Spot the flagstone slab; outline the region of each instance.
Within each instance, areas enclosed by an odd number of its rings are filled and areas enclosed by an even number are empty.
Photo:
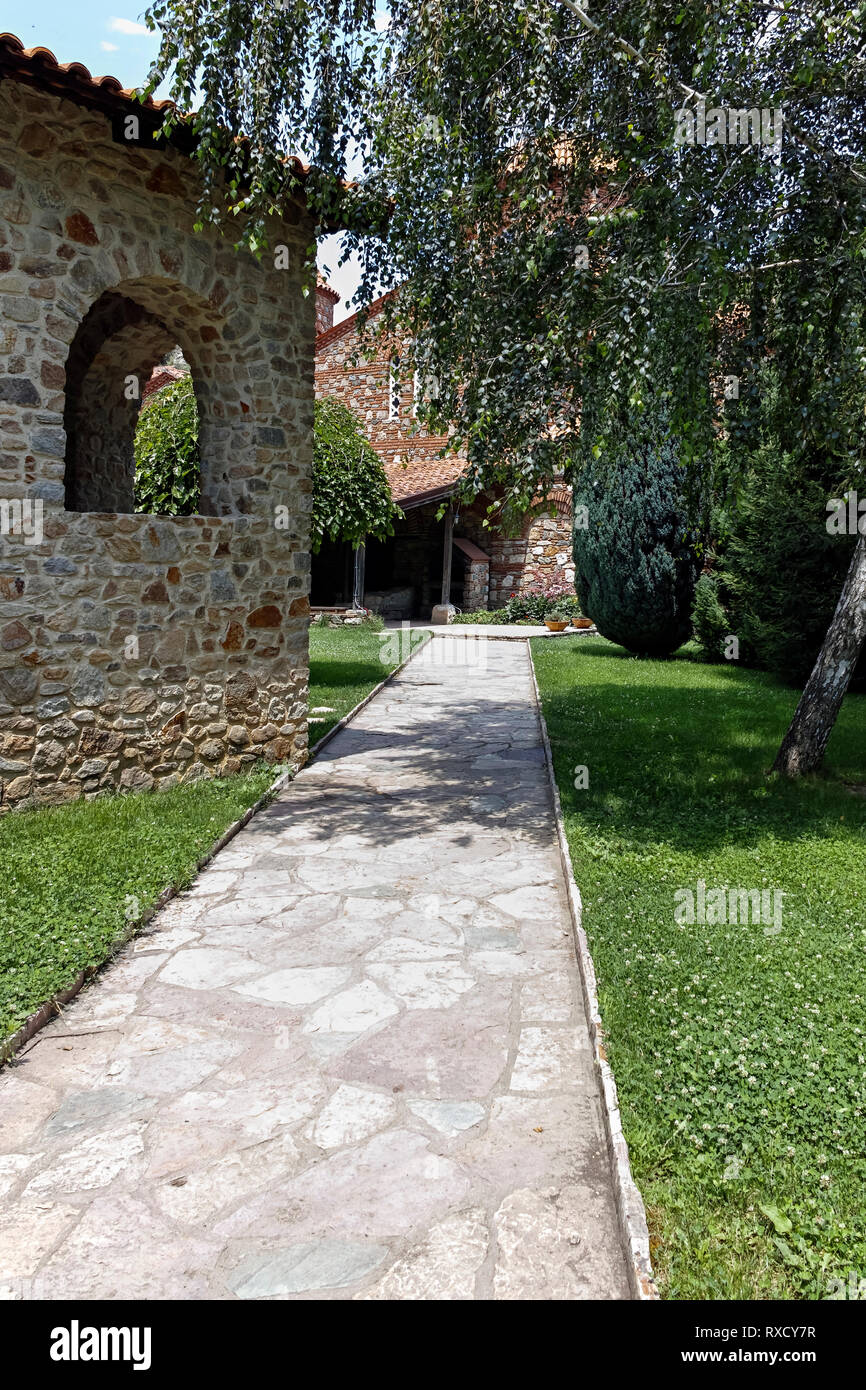
[[[331,1098],[307,1133],[311,1142],[324,1149],[331,1149],[357,1142],[384,1128],[396,1116],[397,1106],[392,1098],[383,1094],[343,1084]]]
[[[349,980],[351,972],[344,968],[331,967],[287,968],[233,986],[235,991],[271,1002],[301,1006],[311,1004],[336,991]]]
[[[416,658],[213,861],[0,1075],[0,1291],[3,1297],[425,1300],[626,1298],[629,1293],[526,645],[487,643],[484,663],[465,664],[457,642],[449,665]]]
[[[302,1243],[273,1255],[254,1256],[242,1262],[233,1272],[229,1284],[239,1298],[285,1297],[291,1294],[327,1288],[343,1288],[358,1281],[381,1264],[387,1253],[387,1248],[362,1241],[323,1240]]]
[[[448,1218],[431,1228],[428,1236],[393,1264],[381,1280],[365,1291],[354,1295],[357,1300],[404,1300],[469,1301],[475,1297],[477,1274],[486,1259],[489,1243],[486,1213],[478,1208]]]

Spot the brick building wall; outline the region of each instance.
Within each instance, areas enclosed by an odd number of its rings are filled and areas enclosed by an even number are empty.
[[[368,439],[381,457],[397,503],[412,503],[426,492],[445,497],[466,465],[461,457],[438,457],[448,437],[414,433],[413,388],[406,382],[401,388],[398,419],[390,418],[390,357],[400,352],[400,343],[377,344],[369,356],[363,355],[355,316],[321,332],[316,341],[315,385],[317,397],[334,396],[354,410]],[[467,538],[485,554],[488,564],[470,558],[455,546],[452,565],[457,586],[462,581],[462,607],[467,611],[481,607],[501,607],[514,591],[574,585],[574,568],[572,551],[570,490],[559,486],[551,496],[553,514],[528,519],[519,536],[511,538],[483,527],[487,498],[481,497],[472,506],[460,508],[454,538]],[[316,295],[322,302],[317,321],[325,322],[333,307],[320,282]],[[435,592],[436,576],[429,575],[429,562],[424,561],[424,597]],[[424,523],[435,526],[435,505]],[[373,325],[382,311],[374,306],[370,317]]]
[[[113,786],[146,787],[241,769],[259,756],[298,763],[305,755],[314,303],[302,293],[302,267],[312,221],[300,205],[271,227],[272,240],[289,246],[291,269],[276,271],[210,233],[194,235],[197,166],[177,149],[136,148],[113,139],[111,113],[14,79],[0,83],[0,771],[3,809],[94,794]],[[177,518],[133,513],[131,444],[138,407],[122,390],[130,373],[146,381],[160,357],[178,343],[190,367],[200,416],[201,514]],[[33,69],[62,84],[61,71],[40,58]]]
[[[400,341],[377,344],[369,356],[362,353],[356,314],[316,338],[315,385],[317,397],[334,396],[354,411],[368,440],[383,460],[395,500],[399,501],[454,483],[466,465],[463,459],[437,457],[448,437],[415,433],[413,383],[404,381],[400,387],[398,417],[393,419],[390,403],[391,357],[400,353]],[[369,319],[372,327],[382,313],[374,307]],[[324,297],[320,285],[317,289],[317,300]]]

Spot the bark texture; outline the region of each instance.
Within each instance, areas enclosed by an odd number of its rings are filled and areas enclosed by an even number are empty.
[[[773,765],[775,771],[794,777],[817,771],[821,767],[827,744],[866,638],[866,536],[860,534],[835,612],[819,655]]]

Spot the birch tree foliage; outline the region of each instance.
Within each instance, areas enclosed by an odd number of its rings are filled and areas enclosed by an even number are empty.
[[[429,425],[453,424],[452,446],[468,458],[465,491],[498,490],[497,520],[515,520],[556,477],[590,457],[601,466],[619,424],[662,409],[694,478],[704,482],[721,443],[735,462],[766,441],[767,417],[759,395],[768,368],[776,378],[774,429],[781,450],[821,456],[828,474],[863,494],[866,417],[866,43],[866,3],[741,0],[610,0],[590,7],[568,0],[391,0],[384,24],[369,0],[156,0],[149,17],[164,35],[153,82],[170,73],[178,105],[199,108],[194,123],[204,175],[202,222],[241,215],[242,234],[258,250],[266,242],[268,213],[285,205],[302,173],[284,156],[297,153],[315,166],[304,187],[323,229],[338,207],[363,264],[362,305],[383,286],[403,286],[382,314],[386,333],[399,324],[415,346],[402,363],[435,378],[439,388],[421,412]],[[862,639],[862,539],[834,621],[822,676],[797,718],[808,745],[787,756],[787,771],[814,768],[819,746],[807,731],[820,714],[822,753],[833,717],[809,705],[826,687],[836,710]],[[360,166],[360,185],[344,188]],[[721,382],[737,383],[722,399]]]
[[[172,94],[181,108],[197,107],[198,151],[205,173],[202,221],[243,214],[244,234],[258,247],[266,240],[268,214],[290,195],[299,173],[283,157],[296,153],[316,167],[306,187],[323,226],[340,202],[365,268],[359,303],[389,284],[405,285],[385,313],[410,329],[419,365],[439,381],[429,414],[456,423],[453,444],[470,459],[469,488],[501,486],[505,511],[518,512],[572,458],[583,397],[602,404],[588,447],[600,452],[606,421],[660,397],[683,441],[684,455],[704,462],[719,424],[710,386],[716,374],[739,377],[738,404],[724,407],[729,429],[750,428],[750,371],[768,353],[778,359],[787,396],[784,429],[810,448],[830,449],[855,481],[863,451],[863,259],[866,180],[864,50],[866,5],[720,2],[691,6],[659,0],[617,0],[590,8],[562,0],[391,0],[386,27],[371,0],[157,0],[149,12],[164,38],[154,77],[172,74]],[[782,148],[756,144],[676,145],[679,109],[697,110],[702,96],[708,109],[783,111]],[[732,342],[719,329],[732,305],[750,308],[749,332]],[[362,186],[340,190],[361,166]]]

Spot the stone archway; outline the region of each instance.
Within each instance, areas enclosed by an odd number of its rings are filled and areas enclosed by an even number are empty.
[[[134,439],[144,384],[153,366],[173,347],[173,335],[164,323],[131,298],[116,292],[105,292],[82,320],[71,345],[66,367],[66,403],[63,422],[66,435],[65,504],[67,511],[88,512],[134,512]]]
[[[305,295],[304,257],[315,230],[300,200],[271,226],[271,240],[289,249],[278,264],[233,246],[214,230],[195,232],[198,169],[180,150],[127,147],[115,140],[105,112],[69,105],[55,91],[0,83],[0,121],[15,151],[14,188],[0,208],[0,240],[14,264],[0,337],[0,415],[3,425],[3,493],[10,517],[38,508],[38,528],[6,528],[0,540],[0,753],[6,755],[0,808],[96,794],[115,786],[154,786],[240,769],[259,759],[300,763],[306,750],[307,637],[313,405],[314,295]],[[131,447],[138,402],[124,403],[124,381],[149,369],[177,343],[191,368],[200,419],[201,509],[193,516],[149,516],[134,511]]]
[[[246,359],[247,353],[234,342],[235,332],[214,304],[167,275],[129,278],[102,292],[85,313],[71,342],[67,359],[64,426],[66,432],[65,505],[68,511],[134,512],[133,443],[143,389],[152,368],[176,345],[180,346],[191,370],[198,408],[201,479],[200,514],[250,513],[257,484],[244,481],[255,477],[256,445],[252,404],[256,390]],[[130,381],[137,383],[133,395],[127,386]],[[259,363],[259,382],[265,380]]]

